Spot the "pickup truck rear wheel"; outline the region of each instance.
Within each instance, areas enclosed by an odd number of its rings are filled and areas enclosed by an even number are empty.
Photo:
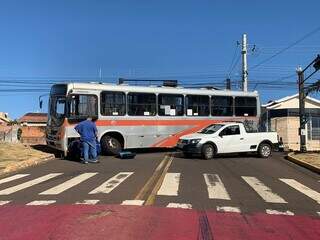
[[[263,143],[259,145],[258,152],[259,156],[263,158],[268,158],[270,156],[272,151],[272,147],[269,145],[271,144]]]
[[[205,144],[202,148],[202,157],[207,160],[212,159],[214,157],[215,153],[215,149],[213,145],[209,144]]]

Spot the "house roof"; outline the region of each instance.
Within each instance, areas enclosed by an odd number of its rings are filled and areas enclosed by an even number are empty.
[[[48,118],[47,114],[45,113],[27,113],[19,119],[19,122],[36,123],[46,123]]]
[[[4,121],[5,122],[10,122],[11,120],[8,116],[8,114],[3,112],[0,112],[0,120]]]
[[[279,104],[280,103],[285,102],[294,98],[298,97],[298,94],[293,94],[295,95],[287,96],[285,97],[277,100],[273,100],[267,103],[268,104],[263,104],[262,107],[269,107],[273,105]],[[320,100],[307,96],[306,98],[310,101],[314,102],[318,104],[320,104]]]

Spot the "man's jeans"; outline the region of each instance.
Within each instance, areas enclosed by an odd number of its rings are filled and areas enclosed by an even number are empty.
[[[89,160],[90,162],[89,158],[92,161],[96,161],[97,155],[96,145],[96,141],[94,140],[92,141],[83,141],[83,153],[84,161],[88,162]]]

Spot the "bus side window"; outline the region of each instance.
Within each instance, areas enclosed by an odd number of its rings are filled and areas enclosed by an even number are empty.
[[[211,115],[214,116],[233,116],[233,98],[228,96],[212,96],[211,99]]]
[[[171,94],[159,94],[158,97],[158,112],[159,116],[183,116],[184,112],[184,97],[183,95]]]
[[[201,95],[187,95],[186,98],[186,115],[189,116],[209,116],[210,109],[209,108],[209,96]]]
[[[257,114],[257,101],[255,97],[235,97],[235,115],[238,116],[256,116]]]
[[[155,116],[156,114],[156,95],[152,93],[130,93],[127,95],[128,101],[128,115],[135,116]]]
[[[121,92],[115,92],[103,91],[101,94],[101,114],[105,116],[124,116],[126,113],[126,102],[125,93]]]

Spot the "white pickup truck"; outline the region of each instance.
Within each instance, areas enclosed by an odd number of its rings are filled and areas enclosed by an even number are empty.
[[[210,125],[196,133],[182,136],[178,142],[176,148],[184,153],[185,156],[189,156],[193,154],[201,154],[204,159],[210,159],[214,157],[214,155],[224,153],[257,152],[260,157],[266,158],[270,156],[273,149],[278,143],[278,137],[276,132],[256,132],[250,133],[246,131],[246,129],[242,123],[230,122],[232,123],[222,123]]]

